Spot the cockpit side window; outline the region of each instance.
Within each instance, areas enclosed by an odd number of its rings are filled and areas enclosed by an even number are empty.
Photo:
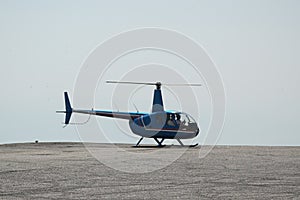
[[[167,115],[167,125],[171,126],[175,126],[176,124],[174,123],[176,123],[175,119],[175,115],[171,113]]]

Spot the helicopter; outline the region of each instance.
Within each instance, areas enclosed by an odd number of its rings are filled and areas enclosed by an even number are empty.
[[[160,82],[138,82],[116,81],[106,81],[106,83],[129,84],[152,85],[157,87],[154,90],[153,98],[152,109],[151,113],[131,112],[108,111],[102,110],[96,110],[92,109],[90,110],[76,109],[72,108],[67,92],[64,92],[65,107],[65,111],[55,111],[58,113],[65,113],[65,119],[64,123],[66,127],[70,122],[71,117],[72,113],[76,113],[100,116],[105,117],[124,119],[129,121],[129,126],[132,132],[137,135],[141,137],[136,144],[135,147],[138,147],[144,138],[152,138],[155,140],[159,147],[163,147],[163,141],[166,139],[176,139],[181,146],[186,146],[182,143],[181,139],[190,139],[195,137],[199,134],[200,130],[196,122],[192,116],[184,112],[170,111],[164,110],[164,106],[163,101],[161,87],[162,85],[175,86],[201,86],[201,84],[163,84]],[[189,147],[194,147],[198,145],[198,143],[193,145],[189,145]]]

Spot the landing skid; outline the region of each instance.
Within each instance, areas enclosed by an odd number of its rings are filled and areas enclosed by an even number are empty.
[[[181,141],[180,139],[175,139],[180,143],[181,147],[194,147],[198,146],[198,143],[190,145],[184,145]]]
[[[198,143],[190,145],[187,147],[194,147],[198,146]]]
[[[190,145],[184,145],[181,141],[180,139],[176,139],[180,144],[181,147],[192,147],[190,148],[198,146],[198,143]],[[157,143],[158,145],[155,147],[163,147],[167,146],[162,144],[164,140],[164,138],[160,139],[162,140],[160,142],[157,138],[153,138]],[[140,147],[139,145],[142,140],[143,140],[143,138],[142,136],[135,146],[132,147]],[[141,146],[144,147],[149,147],[153,148],[155,146]]]
[[[167,145],[159,145],[161,146],[157,145],[146,145],[138,146],[135,145],[131,147],[138,148],[160,148],[167,147]]]

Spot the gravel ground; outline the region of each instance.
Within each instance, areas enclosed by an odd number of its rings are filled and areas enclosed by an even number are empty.
[[[189,149],[177,160],[168,166],[150,173],[127,173],[110,168],[103,164],[93,157],[81,143],[40,143],[36,144],[14,144],[0,145],[0,199],[176,199],[300,199],[300,147],[267,147],[245,146],[217,146],[203,159],[198,158],[199,147]],[[119,146],[132,152],[151,151],[156,151],[158,148],[133,148],[129,145],[124,144]],[[95,144],[93,148],[109,152],[113,145]],[[174,153],[178,147],[159,148],[166,155]],[[144,160],[152,166],[160,161],[147,160],[147,154],[145,154]]]

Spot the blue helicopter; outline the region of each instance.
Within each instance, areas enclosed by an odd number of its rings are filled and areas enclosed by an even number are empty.
[[[176,139],[182,147],[184,145],[180,139],[190,139],[196,137],[199,133],[199,128],[196,122],[193,117],[186,113],[182,112],[165,111],[164,108],[162,95],[161,88],[162,84],[161,82],[151,83],[134,82],[114,81],[106,81],[106,83],[129,84],[156,85],[156,89],[154,91],[152,109],[152,113],[128,112],[105,111],[101,110],[88,110],[76,109],[72,108],[67,92],[64,92],[65,106],[65,111],[55,111],[58,113],[65,113],[65,120],[64,124],[68,125],[70,121],[72,113],[77,113],[107,117],[124,119],[129,121],[129,126],[132,132],[137,135],[141,137],[135,146],[139,146],[144,137],[147,138],[153,138],[157,143],[159,147],[166,146],[162,144],[165,139]],[[165,84],[163,85],[176,86],[201,86],[201,84]],[[199,145],[198,144],[190,145],[190,148]]]

